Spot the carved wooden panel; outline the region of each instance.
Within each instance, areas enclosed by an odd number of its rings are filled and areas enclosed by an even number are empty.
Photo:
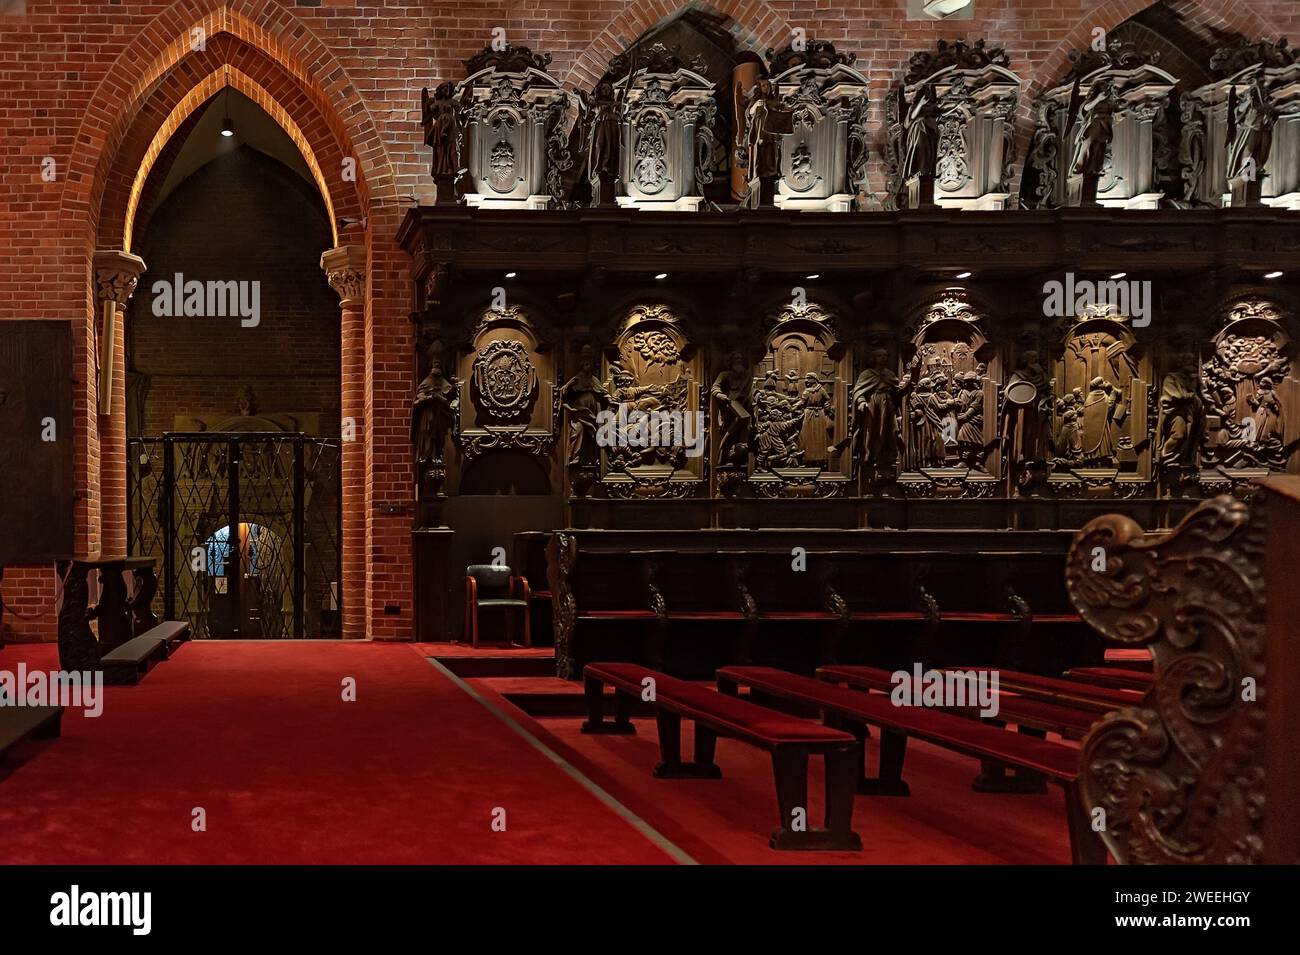
[[[1140,494],[1152,477],[1148,413],[1152,376],[1151,356],[1141,347],[1131,329],[1131,320],[1108,306],[1090,306],[1066,329],[1062,349],[1055,365],[1055,403],[1051,428],[1052,481],[1082,493]]]
[[[1088,811],[1104,810],[1103,839],[1119,863],[1236,863],[1261,861],[1264,800],[1262,763],[1265,717],[1263,688],[1265,665],[1264,529],[1260,515],[1243,503],[1224,496],[1203,503],[1169,535],[1146,535],[1134,521],[1115,514],[1089,522],[1076,539],[1067,563],[1067,584],[1072,600],[1086,621],[1110,640],[1126,646],[1150,646],[1156,680],[1141,705],[1111,713],[1089,733],[1082,746],[1083,794]]]
[[[1293,371],[1283,314],[1274,303],[1254,297],[1231,304],[1222,319],[1222,327],[1210,343],[1209,352],[1201,366],[1201,389],[1206,403],[1206,426],[1201,453],[1202,467],[1237,478],[1260,476],[1266,472],[1295,471],[1294,452],[1300,438],[1300,382]]]
[[[837,340],[831,317],[818,303],[786,305],[771,316],[764,357],[756,368],[753,380],[752,484],[759,493],[768,496],[830,496],[843,490],[834,483],[847,481],[851,473],[847,437],[850,422],[848,392],[852,372],[851,353]]]
[[[981,315],[961,290],[947,290],[926,309],[914,332],[903,380],[904,394],[900,409],[902,448],[900,478],[908,492],[921,496],[986,496],[992,493],[1000,473],[1000,452],[997,439],[1001,360],[984,335]]]
[[[687,338],[679,314],[665,304],[635,305],[621,322],[603,363],[603,391],[608,397],[610,414],[598,437],[604,471],[601,481],[611,496],[679,496],[692,493],[703,477],[703,433],[706,426],[702,409],[700,383],[703,377],[703,356]]]
[[[66,322],[12,320],[0,323],[0,471],[5,489],[0,495],[0,565],[39,562],[73,556],[73,440],[71,348],[70,325]]]
[[[549,455],[556,438],[555,365],[551,349],[546,346],[527,311],[516,305],[501,309],[486,309],[470,336],[468,349],[459,357],[456,377],[461,391],[456,435],[466,467],[485,453],[500,449],[513,449],[540,456]]]

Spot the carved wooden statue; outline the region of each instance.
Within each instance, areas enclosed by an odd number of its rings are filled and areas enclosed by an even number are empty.
[[[904,183],[916,177],[920,182],[921,202],[933,201],[932,184],[937,163],[939,136],[938,122],[939,110],[936,91],[932,85],[926,85],[920,89],[914,101],[907,109],[904,123],[906,134],[906,145],[902,166],[902,176]]]
[[[776,191],[776,184],[781,175],[780,145],[783,136],[793,131],[792,114],[783,105],[770,80],[760,77],[750,95],[746,110],[745,123],[747,146],[747,160],[750,188],[745,204],[751,208],[772,206]]]
[[[753,421],[753,383],[751,370],[743,354],[738,351],[730,355],[729,367],[715,378],[710,393],[718,416],[717,451],[719,466],[744,467],[750,448],[750,431]]]
[[[897,376],[889,366],[889,352],[884,349],[876,349],[871,354],[868,367],[858,376],[851,394],[855,418],[851,441],[853,458],[862,468],[874,471],[891,469],[897,462],[899,437],[898,410],[902,387]]]
[[[1021,356],[1020,366],[1010,376],[1003,397],[1000,431],[1009,471],[1015,474],[1014,480],[1020,480],[1027,469],[1046,460],[1048,453],[1048,439],[1051,411],[1054,403],[1049,375],[1040,362],[1040,353],[1035,349],[1026,349]]]
[[[438,85],[432,98],[427,88],[422,89],[422,124],[426,143],[433,151],[430,174],[439,185],[438,198],[439,203],[454,201],[455,184],[461,169],[461,138],[460,107],[455,96],[455,85],[449,81]]]
[[[1157,439],[1159,443],[1156,462],[1166,483],[1177,472],[1195,467],[1204,420],[1203,408],[1199,393],[1196,363],[1193,355],[1183,354],[1174,357],[1175,366],[1165,377],[1162,384],[1158,407]]]
[[[1274,127],[1279,116],[1265,81],[1265,75],[1262,70],[1256,73],[1245,94],[1239,97],[1230,108],[1232,123],[1227,171],[1229,185],[1233,193],[1233,204],[1259,204],[1264,170],[1271,153]]]
[[[436,342],[428,349],[429,371],[417,387],[413,403],[411,429],[411,437],[416,449],[417,478],[422,494],[440,496],[445,478],[444,453],[447,437],[455,420],[459,404],[460,387],[455,377],[444,375],[441,343]]]
[[[1129,518],[1113,514],[1090,522],[1077,537],[1067,563],[1067,585],[1073,602],[1088,624],[1115,644],[1150,648],[1154,661],[1154,684],[1141,704],[1106,714],[1083,741],[1081,762],[1084,809],[1105,824],[1099,833],[1119,864],[1249,863],[1262,861],[1265,629],[1263,522],[1244,504],[1224,495],[1201,505],[1170,534],[1147,535]]]
[[[614,185],[618,172],[619,127],[618,106],[612,84],[603,80],[597,86],[586,105],[585,125],[586,175],[592,187],[592,206],[611,204],[614,200]]]
[[[595,368],[595,350],[589,345],[584,345],[580,353],[579,370],[561,389],[562,406],[567,415],[569,437],[567,453],[568,465],[579,468],[595,468],[599,465],[600,455],[597,440],[598,415],[610,405],[610,396],[600,381]]]

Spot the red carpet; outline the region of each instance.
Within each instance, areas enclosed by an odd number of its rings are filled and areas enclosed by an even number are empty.
[[[0,766],[0,864],[241,863],[368,864],[668,863],[669,856],[435,669],[409,645],[323,642],[197,642],[184,646],[136,687],[108,687],[103,716],[91,720],[70,709],[64,716],[63,738],[10,752]],[[11,645],[0,653],[0,668],[58,666],[53,645]],[[342,679],[355,677],[358,702],[342,702]],[[206,809],[207,832],[191,831],[192,809]],[[493,807],[506,808],[506,832],[491,830]]]

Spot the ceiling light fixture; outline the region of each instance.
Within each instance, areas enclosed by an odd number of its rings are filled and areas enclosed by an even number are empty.
[[[960,272],[956,276],[957,279],[967,279],[972,276],[972,272],[968,271]]]
[[[517,273],[513,271],[505,273],[505,278],[512,279],[516,277]]]
[[[1109,278],[1112,280],[1118,280],[1122,279],[1126,277],[1127,273],[1122,271],[1110,275]]]
[[[668,273],[662,272],[655,275],[655,280],[663,280],[668,277]]]
[[[945,19],[971,6],[974,0],[926,0],[922,8],[925,14],[935,19]]]
[[[223,103],[224,117],[221,129],[221,135],[224,137],[231,137],[235,134],[233,124],[229,116],[228,106],[229,86],[227,86],[223,95]]]
[[[1265,279],[1271,280],[1279,278],[1283,276],[1285,272],[1279,271],[1274,271],[1264,275]]]

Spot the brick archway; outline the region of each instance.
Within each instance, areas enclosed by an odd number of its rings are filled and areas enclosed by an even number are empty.
[[[281,126],[303,156],[325,204],[336,246],[340,243],[338,218],[372,219],[371,233],[349,238],[372,244],[376,211],[397,206],[395,182],[384,145],[368,109],[336,57],[301,20],[272,0],[183,0],[162,12],[117,58],[95,92],[96,107],[83,117],[61,199],[61,230],[70,246],[86,250],[88,320],[75,337],[74,360],[86,385],[76,396],[79,417],[87,423],[78,432],[79,485],[89,489],[77,520],[103,552],[126,550],[124,334],[119,320],[114,337],[113,410],[108,416],[96,415],[96,331],[100,324],[90,255],[96,248],[125,250],[131,247],[138,212],[177,152],[173,138],[189,129],[197,108],[227,85],[241,91]],[[364,461],[374,430],[361,423],[358,443],[344,446],[343,507],[351,525],[344,541],[344,636],[365,637],[368,630],[368,487]],[[365,394],[356,395],[358,381],[369,387],[372,284],[362,259],[359,296],[350,297],[343,311],[345,342],[341,382],[352,405],[342,413],[361,415]],[[344,175],[345,159],[354,159],[353,176]],[[192,49],[192,40],[202,35],[201,49]]]
[[[590,91],[608,68],[609,60],[624,51],[625,45],[619,39],[620,35],[630,40],[688,10],[703,7],[709,11],[729,18],[735,27],[733,31],[738,47],[750,49],[761,54],[769,47],[780,48],[788,42],[792,32],[789,21],[764,0],[719,0],[712,4],[655,2],[628,4],[623,11],[612,19],[578,56],[564,78],[566,85]]]

